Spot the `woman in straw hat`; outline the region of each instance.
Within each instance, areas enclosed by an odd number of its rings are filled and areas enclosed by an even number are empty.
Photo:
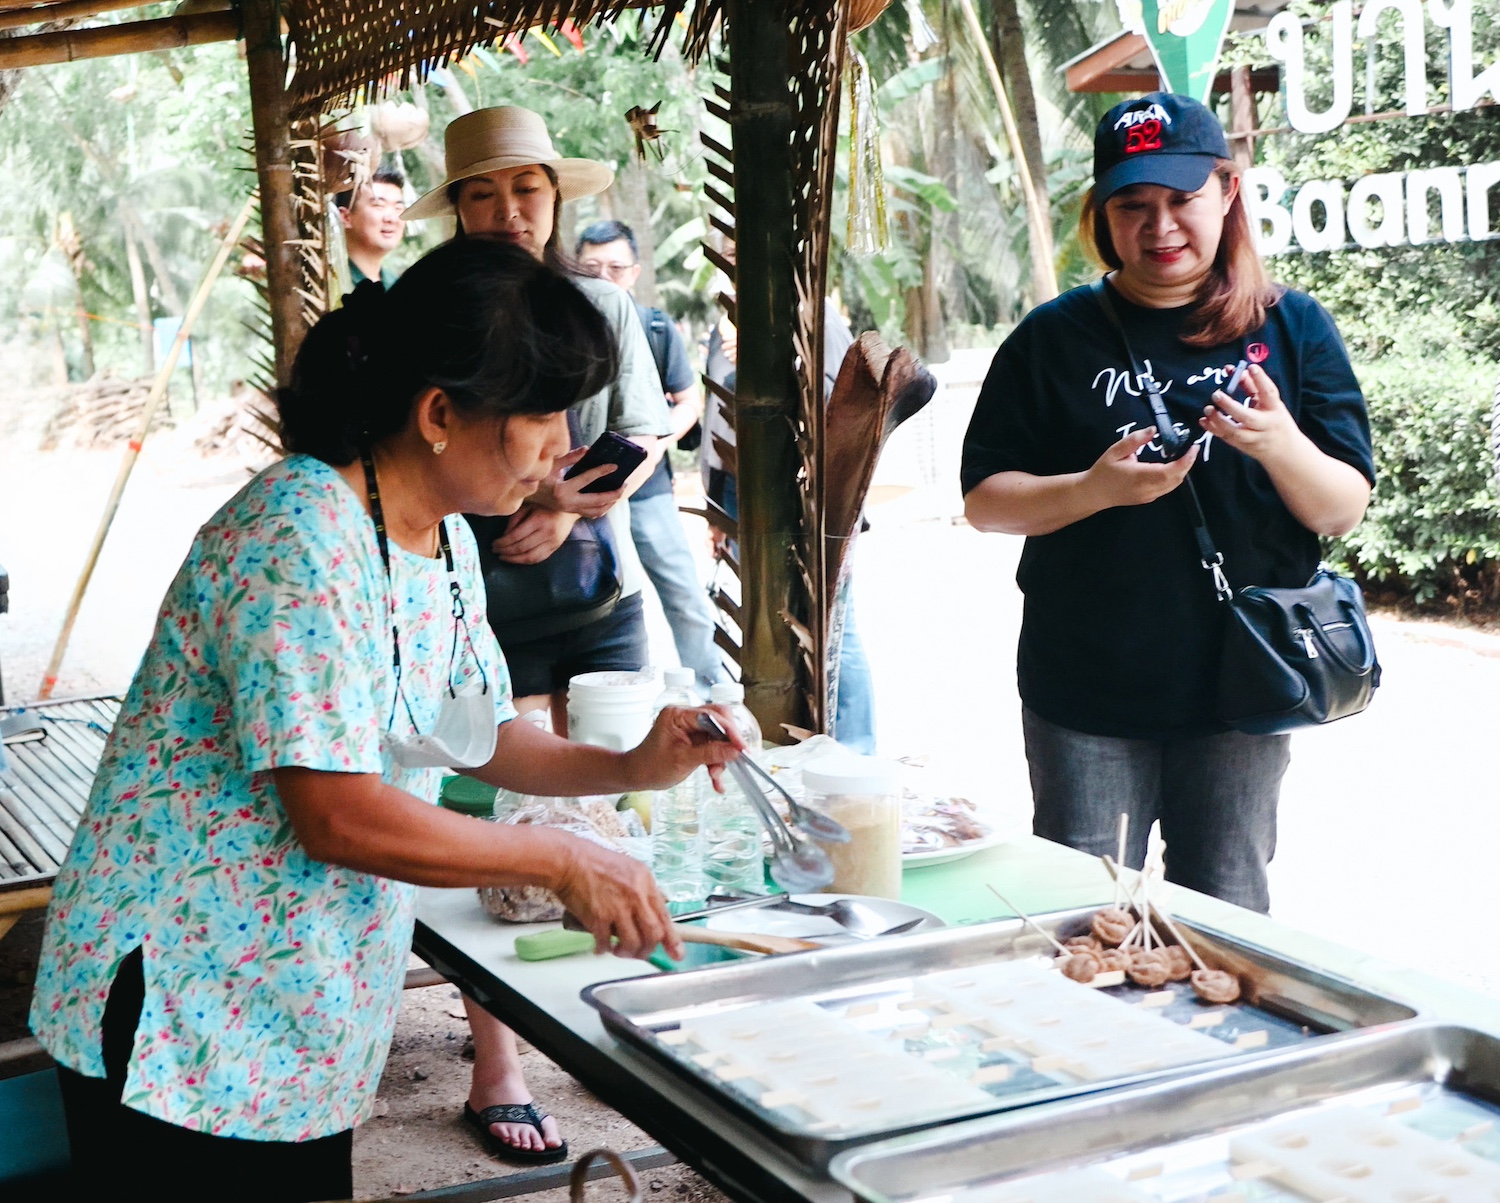
[[[640,592],[644,578],[630,533],[627,497],[649,472],[650,462],[619,490],[585,494],[583,487],[613,471],[608,464],[564,481],[564,473],[606,429],[649,447],[672,430],[666,399],[632,299],[614,284],[574,272],[574,281],[607,319],[619,349],[620,370],[609,386],[573,407],[582,446],[556,461],[556,470],[491,543],[494,555],[508,564],[541,564],[561,547],[578,519],[608,517],[622,577],[620,599],[610,614],[545,638],[514,642],[499,631],[521,712],[549,705],[555,731],[566,732],[566,691],[569,678],[587,671],[638,670],[650,660]],[[453,121],[445,132],[446,179],[407,210],[406,219],[455,216],[460,237],[480,236],[506,241],[564,271],[571,268],[559,248],[559,219],[563,202],[603,192],[613,182],[613,170],[601,162],[558,155],[542,117],[526,108],[509,106],[476,110]],[[568,1153],[554,1120],[536,1108],[523,1076],[514,1034],[480,1006],[465,999],[475,1043],[475,1065],[464,1116],[497,1155],[520,1162],[558,1162]],[[489,532],[475,524],[483,543]]]

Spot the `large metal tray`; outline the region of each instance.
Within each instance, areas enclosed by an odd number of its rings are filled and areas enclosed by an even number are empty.
[[[914,1203],[918,1200],[973,1203],[1003,1195],[1003,1185],[1035,1187],[1035,1198],[1047,1198],[1044,1176],[1095,1167],[1153,1200],[1213,1203],[1237,1199],[1268,1203],[1304,1203],[1308,1197],[1253,1173],[1237,1178],[1231,1167],[1230,1141],[1255,1125],[1310,1116],[1332,1107],[1353,1107],[1449,1140],[1461,1136],[1464,1150],[1500,1162],[1500,1041],[1475,1031],[1423,1022],[1308,1045],[1201,1073],[970,1121],[853,1149],[833,1160],[830,1173],[858,1197],[873,1203]]]
[[[821,1169],[842,1149],[943,1123],[1191,1071],[1204,1062],[1087,1082],[1042,1074],[1025,1064],[1006,1082],[983,1085],[983,1097],[884,1122],[829,1124],[791,1107],[764,1106],[764,1086],[752,1078],[729,1083],[694,1061],[695,1046],[674,1044],[676,1029],[698,1017],[739,1010],[753,1020],[755,1009],[799,999],[827,1010],[866,1010],[857,1026],[877,1033],[911,1024],[910,1006],[924,977],[966,967],[1031,958],[1050,959],[1051,945],[1017,919],[893,939],[595,985],[582,994],[599,1012],[606,1027],[746,1118],[805,1163]],[[1311,1038],[1409,1020],[1417,1013],[1409,1006],[1209,928],[1178,922],[1208,962],[1239,974],[1247,992],[1241,1003],[1222,1009],[1224,1021],[1210,1031],[1226,1042],[1252,1046],[1228,1059],[1234,1064],[1284,1048],[1305,1046]],[[1097,907],[1038,915],[1035,921],[1061,938],[1084,931]],[[1178,999],[1161,1012],[1182,1024],[1205,1011],[1188,990],[1178,989]],[[1006,1054],[980,1053],[977,1036],[961,1069],[966,1074]],[[918,1058],[934,1053],[931,1036],[896,1046]],[[1126,985],[1108,990],[1135,1002],[1148,991]],[[955,1043],[966,1037],[948,1028],[941,1037]]]

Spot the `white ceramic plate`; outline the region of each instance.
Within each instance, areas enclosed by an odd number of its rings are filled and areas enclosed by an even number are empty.
[[[1006,836],[999,832],[992,832],[989,835],[959,844],[920,852],[904,853],[902,857],[903,868],[923,867],[956,861],[1005,842]]]
[[[704,920],[704,926],[713,930],[843,942],[854,939],[835,921],[826,917],[800,914],[766,907],[730,911]],[[947,925],[932,912],[898,901],[876,897],[828,893],[792,895],[792,901],[813,905],[825,905],[841,898],[855,900],[879,912],[889,920],[888,926],[896,926],[914,919],[923,919],[910,932],[931,931]]]

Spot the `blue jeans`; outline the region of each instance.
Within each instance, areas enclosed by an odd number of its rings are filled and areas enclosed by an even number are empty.
[[[714,621],[706,589],[700,581],[673,493],[667,492],[655,496],[630,499],[631,532],[643,566],[662,603],[682,665],[695,671],[700,689],[705,693],[711,684],[730,680],[714,640]]]
[[[861,754],[872,755],[876,752],[873,682],[869,663],[856,626],[852,596],[847,598],[842,637],[839,652],[839,679],[832,733],[839,743]]]
[[[839,649],[839,686],[831,730],[839,743],[859,753],[873,755],[876,749],[873,681],[869,663],[857,630],[849,581],[845,581],[846,609],[842,642]],[[720,470],[712,470],[707,494],[732,518],[738,519],[737,478]]]
[[[1253,736],[1233,731],[1204,737],[1161,741],[1095,736],[1060,727],[1024,709],[1023,730],[1034,799],[1033,833],[1093,855],[1116,855],[1119,813],[1130,814],[1127,863],[1138,869],[1144,860],[1150,824],[1159,819],[1166,848],[1166,876],[1169,881],[1265,914],[1270,909],[1266,869],[1275,852],[1277,806],[1282,779],[1289,762],[1289,735]]]

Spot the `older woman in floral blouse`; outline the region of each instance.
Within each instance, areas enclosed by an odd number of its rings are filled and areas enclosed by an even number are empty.
[[[310,332],[279,406],[289,457],[258,475],[201,529],[163,603],[156,628],[109,741],[88,806],[55,889],[31,1017],[38,1038],[59,1063],[73,1155],[85,1191],[103,1197],[126,1180],[162,1199],[314,1200],[351,1196],[351,1129],[370,1113],[392,1030],[411,934],[414,886],[537,884],[554,889],[608,949],[643,956],[659,943],[680,951],[649,871],[635,862],[554,830],[481,824],[434,807],[443,765],[462,764],[479,779],[527,792],[567,795],[662,787],[735,753],[698,732],[693,711],[666,710],[641,746],[626,754],[570,744],[513,719],[506,665],[488,629],[474,543],[459,512],[512,513],[570,448],[565,409],[608,379],[616,352],[599,313],[573,284],[523,251],[478,240],[445,245],[414,266],[386,295],[370,285]]]

